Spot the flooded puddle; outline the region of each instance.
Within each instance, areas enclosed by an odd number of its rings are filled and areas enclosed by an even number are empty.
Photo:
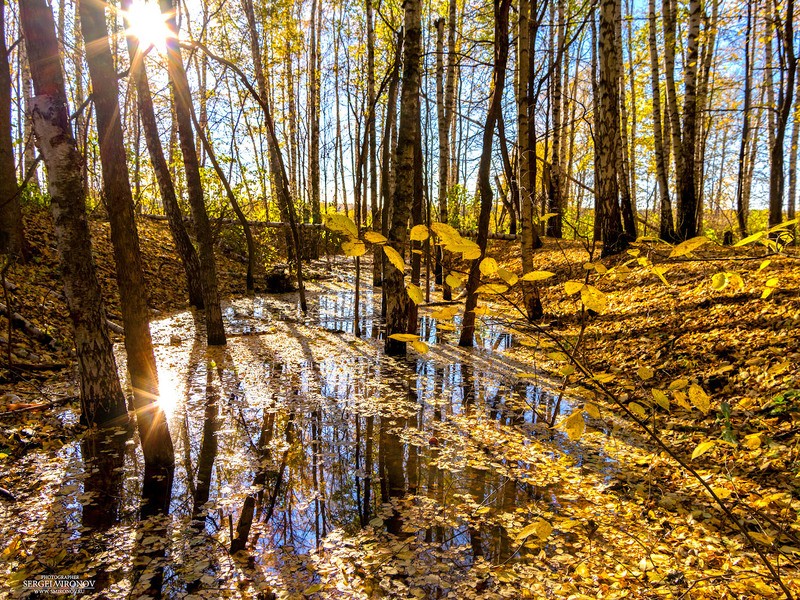
[[[576,444],[541,421],[573,410],[567,399],[558,403],[556,383],[517,376],[534,368],[511,352],[515,338],[496,324],[483,325],[477,349],[458,349],[455,332],[439,330],[428,309],[421,312],[420,336],[432,345],[429,353],[398,360],[382,356],[379,300],[370,289],[362,293],[362,339],[353,337],[353,292],[346,283],[318,283],[308,318],[298,312],[294,294],[240,299],[227,305],[224,312],[230,342],[223,349],[205,346],[202,318],[187,311],[153,323],[163,403],[175,444],[176,470],[171,490],[147,479],[142,501],[143,464],[135,433],[119,430],[117,434],[68,443],[58,450],[27,455],[25,461],[48,461],[47,478],[26,492],[52,498],[44,516],[25,502],[27,524],[18,539],[39,539],[41,548],[28,548],[11,577],[18,596],[25,596],[19,581],[40,574],[69,572],[96,580],[95,597],[198,597],[323,598],[508,596],[502,585],[517,569],[551,555],[555,569],[570,531],[558,544],[517,535],[528,523],[544,518],[555,527],[588,502],[566,486],[567,479],[579,477],[598,490],[617,468],[600,443]],[[160,503],[169,507],[167,515],[149,516]]]

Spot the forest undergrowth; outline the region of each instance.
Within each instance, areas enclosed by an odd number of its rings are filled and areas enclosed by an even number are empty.
[[[487,297],[480,348],[462,351],[447,328],[431,333],[442,305],[419,306],[430,351],[398,363],[382,358],[370,327],[361,341],[348,333],[346,298],[352,291],[351,258],[326,256],[313,264],[309,297],[319,306],[311,323],[299,317],[292,295],[246,297],[235,235],[220,230],[220,275],[231,341],[219,354],[198,344],[195,322],[184,308],[185,289],[165,223],[142,220],[139,228],[152,308],[159,311],[153,326],[164,394],[180,396],[170,420],[185,473],[168,522],[134,520],[136,493],[124,485],[117,523],[97,534],[74,506],[98,501],[85,484],[90,469],[79,466],[83,432],[64,413],[78,396],[49,220],[39,213],[27,215],[28,233],[37,253],[31,263],[7,270],[6,302],[34,328],[26,333],[0,319],[3,361],[23,366],[3,370],[0,404],[0,485],[10,496],[2,500],[3,577],[15,584],[36,573],[104,574],[110,597],[140,597],[157,576],[172,597],[370,598],[374,597],[465,598],[739,598],[777,596],[782,592],[740,530],[720,510],[698,480],[683,470],[613,403],[586,388],[553,339],[582,340],[575,355],[610,392],[699,473],[749,533],[790,590],[800,591],[800,493],[798,445],[800,429],[800,274],[797,251],[769,256],[764,249],[724,249],[707,245],[690,255],[670,260],[669,246],[646,243],[619,257],[590,262],[580,242],[547,239],[534,258],[535,269],[556,274],[539,284],[545,317],[533,327],[515,313],[518,295]],[[255,519],[255,544],[235,556],[226,551],[255,474],[264,461],[273,463],[284,485],[272,519]],[[663,268],[658,274],[633,264],[626,276],[592,281],[607,297],[606,311],[581,317],[580,296],[564,294],[564,285],[644,257]],[[210,436],[219,440],[214,484],[202,507],[207,525],[192,529],[197,513],[192,462],[202,463]],[[92,222],[97,264],[112,322],[118,306],[107,224]],[[403,494],[380,488],[366,454],[405,456]],[[488,253],[510,272],[520,272],[519,249],[513,242],[492,241]],[[216,430],[207,431],[201,421],[212,388],[220,406]],[[268,459],[260,454],[261,417],[276,415]],[[121,470],[135,479],[139,459],[126,450]],[[577,437],[570,414],[588,414]],[[393,499],[371,509],[363,494]],[[278,252],[261,258],[261,266],[277,261]]]

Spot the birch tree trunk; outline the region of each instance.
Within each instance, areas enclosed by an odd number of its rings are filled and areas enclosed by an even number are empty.
[[[408,239],[408,226],[414,195],[415,147],[420,128],[419,117],[419,97],[421,70],[421,0],[406,0],[404,7],[404,53],[400,108],[400,119],[396,152],[395,181],[388,238],[388,244],[403,257]],[[404,283],[404,272],[391,264],[387,264],[384,276],[387,336],[384,348],[387,355],[405,355],[406,344],[388,337],[393,334],[407,333],[409,328],[408,313],[409,300]]]
[[[91,250],[91,241],[85,210],[86,197],[82,173],[82,160],[70,127],[64,82],[60,64],[53,15],[44,0],[27,0],[19,5],[22,30],[26,40],[35,96],[31,102],[31,115],[36,139],[46,167],[52,214],[66,301],[72,323],[81,389],[81,421],[90,425],[126,419],[127,409],[119,380]]]
[[[312,0],[311,7],[311,32],[309,70],[308,74],[309,82],[309,155],[309,174],[311,198],[310,199],[312,219],[313,223],[322,223],[320,195],[320,128],[318,111],[320,94],[319,89],[320,85],[319,72],[317,67],[319,50],[319,33],[317,29],[317,21],[316,14],[319,9],[319,0]]]
[[[80,0],[79,7],[81,24],[95,107],[104,191],[109,217],[124,333],[124,341],[136,415],[146,465],[160,469],[170,478],[174,464],[174,450],[165,416],[157,402],[159,395],[157,368],[149,326],[149,310],[139,242],[134,215],[134,203],[131,189],[118,100],[119,92],[106,23],[105,4],[99,0]]]

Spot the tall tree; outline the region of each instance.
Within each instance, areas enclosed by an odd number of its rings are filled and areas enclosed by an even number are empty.
[[[184,163],[187,191],[199,247],[199,258],[201,269],[207,339],[209,345],[225,345],[226,340],[222,318],[217,280],[216,260],[214,256],[213,239],[209,220],[205,204],[200,168],[196,151],[191,116],[191,94],[178,40],[178,30],[173,0],[160,0],[162,12],[167,15],[167,23],[173,35],[167,39],[167,63],[170,82],[175,102],[175,112],[178,136]]]
[[[782,30],[777,26],[779,47],[783,48],[780,54],[781,62],[781,85],[778,91],[778,97],[776,125],[774,139],[770,152],[769,216],[769,226],[774,227],[783,221],[782,212],[785,189],[784,160],[784,146],[786,129],[790,118],[794,92],[797,67],[797,58],[794,45],[794,0],[787,0]],[[780,17],[777,9],[775,9],[776,19]]]
[[[483,144],[478,171],[478,188],[480,200],[480,211],[478,225],[477,243],[481,250],[480,257],[472,262],[466,287],[467,296],[465,306],[459,345],[467,347],[473,346],[477,301],[478,297],[477,290],[480,283],[480,263],[485,256],[488,237],[493,198],[490,175],[493,142],[495,129],[502,106],[502,101],[509,50],[509,12],[511,0],[494,0],[494,12],[495,20],[494,63],[488,109],[483,132]]]
[[[620,138],[619,103],[618,99],[619,81],[618,77],[620,58],[617,53],[615,18],[618,12],[616,6],[619,0],[601,0],[600,5],[599,42],[599,71],[597,95],[599,99],[599,116],[594,140],[598,151],[597,157],[596,192],[599,204],[601,208],[599,226],[603,247],[602,255],[606,256],[617,253],[626,248],[629,243],[620,219],[618,162]]]
[[[146,464],[163,469],[171,476],[174,459],[174,450],[165,416],[158,403],[159,389],[156,363],[149,326],[149,310],[138,236],[134,215],[134,206],[130,183],[118,101],[119,92],[106,24],[105,3],[100,0],[80,0],[79,5],[81,24],[86,50],[86,59],[91,79],[103,179],[103,189],[109,216],[112,242],[124,329],[124,342],[135,410]]]
[[[750,120],[752,89],[751,45],[753,41],[753,10],[752,3],[747,2],[746,7],[746,26],[744,60],[744,96],[742,114],[742,124],[738,160],[736,192],[736,198],[737,220],[741,238],[747,237],[747,219],[748,207],[745,203],[745,189],[747,149],[750,136]]]
[[[199,259],[184,225],[182,212],[179,206],[173,180],[164,153],[158,129],[152,97],[150,91],[144,56],[147,49],[141,49],[138,41],[133,35],[127,35],[127,41],[131,64],[131,77],[136,88],[137,108],[144,133],[145,140],[173,240],[186,277],[190,305],[200,309],[204,306],[203,302],[202,277]],[[123,0],[122,5],[124,11],[128,11],[132,0]]]
[[[405,0],[404,5],[404,33],[403,66],[400,107],[400,119],[396,151],[394,184],[388,240],[389,246],[402,256],[408,239],[408,225],[414,198],[415,147],[420,128],[419,115],[419,96],[421,76],[421,0]],[[416,323],[411,327],[408,318],[409,301],[404,284],[404,272],[392,264],[387,264],[384,274],[384,297],[386,304],[386,322],[387,336],[384,349],[387,355],[405,355],[406,343],[388,337],[393,334],[407,333],[410,328],[416,329]]]
[[[562,71],[569,68],[563,69],[566,55],[565,48],[566,27],[565,20],[565,0],[557,0],[557,18],[556,49],[551,70],[550,86],[552,90],[552,142],[551,167],[549,171],[548,200],[547,212],[556,214],[548,220],[546,232],[549,237],[562,238],[563,201],[562,194],[563,185],[561,155],[563,133],[562,118],[563,90]]]
[[[25,241],[21,207],[17,182],[12,136],[11,107],[11,82],[8,55],[5,39],[5,2],[0,7],[0,253],[7,253],[16,257],[23,257]]]
[[[320,178],[320,128],[318,111],[320,96],[319,91],[320,87],[318,63],[319,47],[319,37],[317,13],[321,0],[312,0],[311,7],[311,27],[310,50],[308,76],[309,84],[308,108],[309,114],[309,170],[311,211],[313,223],[321,223]]]
[[[20,4],[20,19],[27,46],[35,96],[31,102],[31,113],[35,135],[45,163],[57,246],[67,305],[72,323],[81,389],[81,420],[88,424],[99,424],[128,419],[125,399],[121,388],[92,255],[80,156],[70,127],[66,94],[52,12],[44,0],[27,0]]]
[[[659,71],[659,60],[657,44],[655,0],[649,0],[649,25],[648,38],[650,54],[651,71],[652,110],[656,172],[659,195],[660,211],[659,236],[670,243],[676,241],[668,178],[668,156],[665,152],[663,136],[663,131],[661,107],[661,85]]]

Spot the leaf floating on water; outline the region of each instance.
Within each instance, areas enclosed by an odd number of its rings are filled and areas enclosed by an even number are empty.
[[[393,248],[387,245],[386,244],[383,248],[385,254],[392,265],[397,269],[402,272],[404,272],[405,266],[402,256]]]
[[[536,521],[526,526],[517,534],[515,539],[519,542],[524,540],[534,534],[541,541],[546,540],[552,532],[553,528],[551,524],[544,519],[541,518]]]
[[[562,421],[561,425],[571,440],[576,441],[580,439],[585,429],[585,421],[582,409],[576,409],[571,415]]]
[[[406,287],[407,294],[414,304],[418,305],[424,302],[424,296],[422,290],[417,286],[409,282]]]
[[[706,440],[708,441],[701,442],[694,450],[691,456],[692,461],[693,460],[698,457],[705,453],[712,448],[715,444],[715,440]]]

